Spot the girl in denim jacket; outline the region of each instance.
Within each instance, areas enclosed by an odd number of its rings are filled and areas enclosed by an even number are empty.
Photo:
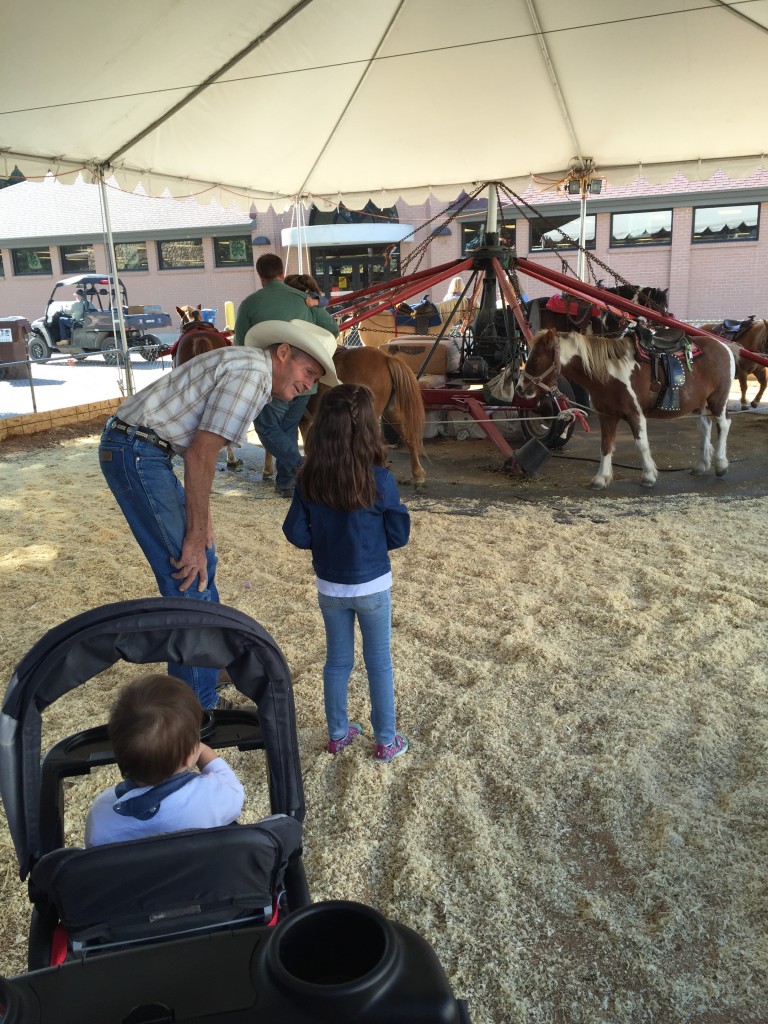
[[[286,536],[296,547],[310,550],[317,579],[318,599],[326,630],[327,653],[323,672],[325,709],[329,736],[327,750],[334,755],[350,744],[362,733],[362,725],[349,722],[347,708],[348,683],[354,663],[354,624],[357,617],[363,639],[363,656],[368,676],[376,761],[388,762],[408,750],[408,740],[396,730],[393,671],[391,655],[391,567],[388,551],[406,545],[410,530],[409,510],[401,503],[395,479],[387,469],[380,427],[368,387],[342,384],[329,390],[323,397],[306,441],[304,462],[299,472],[291,505],[282,528]]]

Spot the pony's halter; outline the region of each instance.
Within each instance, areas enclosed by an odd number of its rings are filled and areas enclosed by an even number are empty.
[[[560,393],[557,386],[557,382],[561,374],[560,346],[559,339],[555,336],[553,342],[553,362],[541,373],[537,377],[529,373],[525,367],[521,368],[516,387],[517,394],[523,395],[528,389],[529,385],[551,394],[556,395]],[[552,384],[545,383],[550,376],[554,377]]]

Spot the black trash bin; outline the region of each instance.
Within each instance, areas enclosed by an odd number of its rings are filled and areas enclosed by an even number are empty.
[[[0,319],[0,380],[7,379],[28,379],[27,354],[28,337],[31,330],[30,322],[26,318],[19,316],[11,316]]]

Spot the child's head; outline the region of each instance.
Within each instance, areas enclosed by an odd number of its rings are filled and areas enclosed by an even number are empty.
[[[308,274],[293,274],[287,275],[284,279],[284,283],[289,286],[305,292],[313,292],[319,295],[322,294],[322,289],[314,277]]]
[[[143,785],[156,785],[171,777],[184,767],[199,745],[202,716],[202,707],[190,687],[179,679],[161,674],[150,674],[135,680],[122,689],[110,712],[108,731],[118,765],[123,776]]]
[[[305,442],[305,459],[298,476],[302,492],[308,500],[328,505],[333,508],[346,511],[371,507],[376,501],[376,487],[373,472],[373,465],[384,466],[386,461],[379,421],[376,415],[371,391],[363,385],[342,384],[327,391],[322,398]]]

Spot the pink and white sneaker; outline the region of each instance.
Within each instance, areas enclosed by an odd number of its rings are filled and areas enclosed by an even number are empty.
[[[389,762],[400,755],[406,752],[409,748],[409,743],[406,737],[398,733],[395,737],[392,743],[386,746],[382,744],[376,744],[375,759],[382,762]]]
[[[362,725],[355,723],[350,723],[346,736],[336,740],[329,740],[326,748],[329,753],[335,754],[351,744],[362,732]]]

